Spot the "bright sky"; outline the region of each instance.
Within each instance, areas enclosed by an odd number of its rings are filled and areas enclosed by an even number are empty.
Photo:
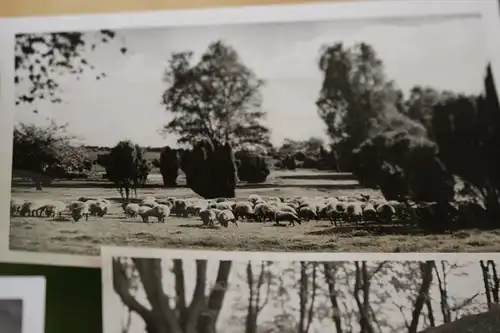
[[[388,323],[393,327],[404,327],[404,318],[399,308],[403,309],[406,320],[411,321],[412,306],[410,302],[416,295],[420,280],[414,285],[404,287],[405,280],[395,279],[403,284],[397,293],[390,282],[401,272],[403,277],[408,275],[408,268],[403,266],[401,262],[390,262],[391,272],[383,271],[372,279],[371,296],[372,305],[379,321]],[[478,261],[471,262],[467,261],[457,262],[449,261],[446,265],[449,302],[451,308],[455,307],[474,295],[479,294],[464,310],[470,313],[479,313],[485,311],[485,299],[480,266]],[[246,273],[246,262],[234,262],[228,281],[229,285],[217,324],[218,331],[222,333],[243,332],[242,324],[230,319],[234,316],[244,318],[248,296],[248,288],[245,281]],[[271,269],[276,276],[282,276],[290,297],[285,306],[287,312],[298,318],[298,288],[293,288],[299,278],[299,262],[277,262]],[[351,311],[358,312],[357,307],[352,296],[354,263],[350,263],[345,266],[350,275],[346,276],[341,269],[337,278],[339,297],[339,305],[344,316]],[[126,312],[117,294],[107,292],[112,286],[111,281],[104,281],[105,295],[111,295],[112,300],[106,300],[106,304],[113,308],[106,308],[107,318],[106,333],[121,333],[121,320],[126,319]],[[318,291],[314,313],[319,317],[323,303],[331,310],[331,304],[324,293],[328,290],[323,277],[323,270],[320,266],[317,276]],[[195,260],[183,260],[187,301],[190,302],[195,282]],[[265,309],[261,312],[258,323],[260,325],[271,320],[275,316],[281,313],[280,299],[273,297]],[[165,291],[168,295],[174,295],[174,277],[171,271],[172,261],[165,258],[162,262],[164,269],[163,283]],[[430,293],[437,325],[443,322],[440,310],[438,280],[435,274]],[[331,330],[332,324],[328,318],[322,322],[314,318],[310,333],[319,333]],[[137,314],[133,314],[129,333],[145,333],[143,320]],[[208,281],[207,290],[212,286],[217,274],[218,261],[209,260],[207,272]],[[150,306],[141,288],[136,298],[146,307]],[[387,293],[392,296],[379,304],[376,293]],[[253,262],[255,277],[260,272],[260,262]],[[408,330],[404,329],[395,331],[383,329],[381,333],[401,333]],[[368,268],[371,272],[379,263],[368,262]],[[353,331],[356,331],[357,323],[353,317]],[[297,268],[290,273],[284,271],[292,267]],[[451,265],[461,266],[450,270]],[[331,318],[330,314],[325,312],[324,316]],[[346,293],[347,305],[343,302]],[[457,319],[454,312],[451,320]],[[423,328],[421,319],[419,329]],[[436,262],[440,271],[440,262]],[[273,289],[271,296],[277,292]],[[461,312],[459,317],[467,313]]]
[[[171,52],[190,50],[198,57],[213,40],[222,39],[237,50],[243,62],[268,82],[263,91],[263,109],[268,112],[266,123],[272,130],[272,142],[278,146],[286,138],[301,140],[314,136],[324,137],[325,126],[317,115],[315,104],[323,77],[317,68],[320,46],[341,41],[348,45],[363,41],[373,45],[386,67],[386,72],[406,93],[414,84],[429,85],[439,89],[450,89],[458,92],[479,93],[482,89],[482,81],[487,60],[483,50],[479,17],[431,20],[351,22],[342,21],[256,25],[217,26],[144,30],[119,30],[120,40],[124,41],[131,52],[121,56],[118,43],[100,45],[89,57],[98,70],[106,72],[108,77],[100,82],[94,79],[95,73],[84,74],[79,82],[69,75],[60,80],[67,104],[37,104],[38,114],[32,114],[32,106],[20,105],[17,111],[17,120],[40,123],[51,117],[59,123],[69,123],[69,130],[82,137],[87,145],[115,145],[119,140],[130,139],[141,145],[152,146],[175,145],[175,136],[164,137],[157,132],[170,118],[160,104],[162,93],[166,88],[161,78]]]

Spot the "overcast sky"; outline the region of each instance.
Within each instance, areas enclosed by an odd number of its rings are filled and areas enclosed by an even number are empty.
[[[363,41],[373,45],[386,67],[386,72],[406,93],[414,84],[430,85],[440,89],[449,89],[459,92],[480,93],[487,59],[483,49],[480,18],[471,18],[408,21],[334,22],[294,23],[266,25],[244,25],[157,29],[153,30],[119,30],[119,41],[125,42],[131,52],[121,56],[117,42],[99,46],[89,57],[96,68],[107,73],[108,77],[100,82],[94,79],[96,73],[88,73],[79,81],[69,75],[60,79],[67,103],[54,105],[40,103],[36,106],[40,113],[33,115],[31,105],[18,106],[17,121],[42,122],[51,117],[60,123],[70,123],[69,130],[83,138],[87,145],[115,145],[119,140],[130,139],[141,145],[158,146],[175,144],[176,136],[164,137],[157,132],[170,118],[160,104],[162,92],[166,89],[162,77],[166,62],[172,52],[190,50],[199,56],[213,40],[222,39],[237,50],[243,62],[268,82],[263,90],[263,109],[268,112],[266,123],[272,130],[272,142],[280,145],[284,138],[306,139],[312,136],[324,137],[325,126],[317,115],[315,104],[323,77],[317,67],[320,47],[326,43],[344,42],[348,45]]]

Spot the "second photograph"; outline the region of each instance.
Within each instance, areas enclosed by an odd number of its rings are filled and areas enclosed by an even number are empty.
[[[167,250],[112,248],[103,248],[103,333],[155,333],[160,332],[181,333],[318,333],[322,332],[353,333],[500,333],[499,272],[500,258],[464,256],[463,260],[457,255],[445,256],[446,260],[393,260],[394,256],[387,256],[391,260],[352,260],[334,261],[286,260],[269,253],[251,254],[239,253],[239,258],[218,252],[188,251],[184,256]]]

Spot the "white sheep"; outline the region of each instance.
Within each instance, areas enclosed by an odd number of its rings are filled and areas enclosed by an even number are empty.
[[[176,216],[181,216],[188,217],[187,214],[187,207],[188,205],[186,201],[182,199],[176,199],[173,207],[172,212],[175,212]]]
[[[108,212],[108,208],[105,202],[104,202],[100,200],[90,200],[85,202],[89,205],[89,207],[90,215],[95,216],[103,217]]]
[[[165,218],[169,216],[170,212],[170,210],[168,206],[164,205],[157,205],[152,208],[151,208],[146,211],[139,211],[139,214],[143,220],[143,222],[148,222],[150,216],[151,217],[155,217],[157,218],[159,223],[161,222],[165,222]]]
[[[357,223],[362,219],[363,213],[362,209],[360,204],[356,202],[352,202],[347,205],[346,209],[346,213],[348,221]]]
[[[151,208],[155,207],[155,206],[159,204],[154,200],[149,199],[151,198],[147,198],[145,199],[140,202],[140,206],[147,206]]]
[[[85,220],[88,221],[88,219],[90,212],[89,208],[89,204],[86,202],[79,201],[79,205],[74,202],[70,203],[71,204],[67,207],[71,207],[70,212],[74,222],[78,222],[82,217],[85,217]]]
[[[24,203],[24,201],[19,199],[11,199],[10,204],[10,215],[12,216],[19,215],[22,207]]]
[[[373,205],[369,203],[366,203],[363,207],[363,217],[365,221],[369,222],[373,222],[376,220],[377,214],[375,209]]]
[[[263,201],[261,197],[259,195],[255,194],[251,194],[250,196],[249,194],[248,201],[255,205],[257,201]]]
[[[99,200],[98,198],[88,197],[83,196],[81,197],[80,197],[76,200],[78,201],[85,202],[91,200]]]
[[[140,210],[140,206],[138,204],[132,203],[126,203],[122,204],[122,207],[126,216],[133,218],[137,216]],[[145,206],[143,207],[148,207],[146,206]]]
[[[230,222],[231,222],[236,226],[238,226],[234,215],[232,211],[230,210],[222,210],[217,214],[217,218],[218,220],[220,225],[226,228],[228,227],[229,223]]]
[[[212,210],[209,209],[205,209],[201,211],[200,210],[199,215],[200,217],[203,222],[203,225],[208,226],[213,226],[217,219],[217,213]]]
[[[264,222],[267,219],[272,220],[273,217],[275,212],[277,211],[277,207],[275,206],[264,203],[260,203],[262,204],[257,204],[254,208],[254,215],[256,219],[260,222]]]
[[[66,209],[66,205],[64,202],[60,201],[55,201],[45,205],[45,209],[44,210],[47,217],[50,217],[54,218],[57,216],[58,218],[62,218],[62,214]]]
[[[283,221],[287,221],[289,222],[289,226],[291,226],[295,225],[295,222],[301,224],[301,219],[296,215],[290,212],[289,212],[278,211],[274,212],[274,220],[276,225],[280,225],[279,221],[280,222]]]
[[[300,218],[306,221],[308,221],[312,219],[314,219],[318,220],[318,218],[315,207],[308,206],[304,206],[300,208],[299,207],[298,215]]]
[[[234,204],[233,209],[236,220],[240,217],[248,220],[253,218],[254,214],[253,208],[251,203],[246,201],[241,201],[243,202],[238,202]]]
[[[47,204],[47,200],[36,200],[34,201],[28,201],[23,203],[20,210],[20,215],[23,216],[41,216],[45,209],[45,205]]]
[[[391,205],[387,203],[382,204],[378,205],[376,209],[378,218],[383,222],[387,223],[391,222],[396,212],[395,208]]]
[[[232,210],[232,203],[228,202],[220,202],[212,205],[212,208],[215,208],[221,210]]]

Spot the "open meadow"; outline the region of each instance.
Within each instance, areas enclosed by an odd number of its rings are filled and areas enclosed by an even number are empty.
[[[30,186],[13,187],[12,198],[26,200],[41,198],[69,202],[81,197],[94,197],[105,198],[113,203],[105,217],[90,216],[88,221],[82,220],[74,224],[69,216],[65,219],[38,217],[11,217],[10,250],[98,255],[100,245],[136,246],[142,247],[261,251],[356,252],[500,252],[500,230],[470,230],[439,234],[428,234],[406,223],[378,224],[374,225],[350,223],[335,227],[328,220],[312,221],[293,226],[276,226],[270,222],[244,222],[224,228],[220,227],[203,227],[200,218],[169,216],[165,223],[143,223],[140,217],[132,218],[125,216],[120,206],[123,201],[116,190],[110,186],[106,188],[104,182],[59,181],[44,189],[41,193]],[[341,196],[351,196],[359,193],[377,195],[376,191],[360,188],[349,174],[337,174],[311,170],[283,171],[273,171],[265,183],[254,185],[240,185],[237,189],[237,199],[246,200],[250,194],[257,194],[264,198],[272,196],[288,197]],[[147,187],[138,191],[139,199],[148,196],[185,198],[196,197],[188,187],[172,189],[161,188],[159,183],[161,178],[158,174],[151,174]]]

